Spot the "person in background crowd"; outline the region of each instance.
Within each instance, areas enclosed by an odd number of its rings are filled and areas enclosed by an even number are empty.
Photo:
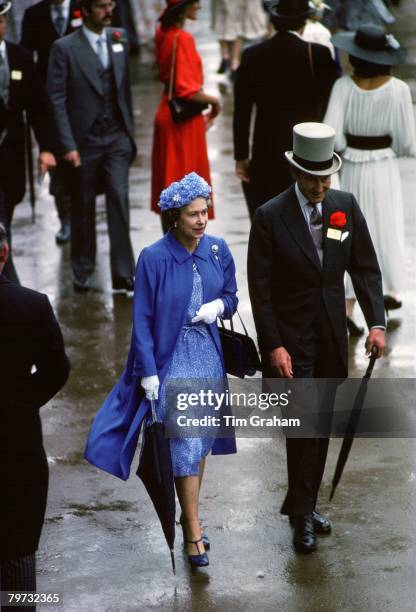
[[[26,9],[31,6],[37,3],[40,0],[18,0],[13,3],[8,20],[6,33],[7,39],[11,42],[18,44],[21,38],[21,28],[23,16]]]
[[[33,128],[40,150],[38,162],[40,176],[56,165],[55,157],[51,152],[54,144],[50,132],[51,117],[47,100],[40,78],[29,52],[21,46],[4,40],[7,22],[7,15],[13,3],[0,1],[0,220],[7,228],[9,240],[9,248],[11,248],[11,226],[15,207],[24,197],[26,189],[26,159],[27,147],[31,146],[26,139],[26,117]],[[3,273],[10,281],[19,282],[10,254]]]
[[[292,181],[284,154],[291,146],[292,130],[294,123],[322,119],[332,85],[336,78],[337,69],[328,49],[320,45],[305,42],[301,37],[307,18],[316,13],[307,0],[283,0],[271,8],[271,19],[277,32],[271,39],[244,50],[235,85],[234,132],[234,157],[236,161],[236,176],[241,179],[251,219],[257,207],[288,187]],[[252,146],[250,142],[251,119],[255,107],[256,115]]]
[[[129,209],[129,169],[136,153],[130,83],[128,49],[123,30],[110,28],[114,4],[112,0],[81,0],[80,4],[84,21],[83,28],[54,42],[51,52],[48,77],[48,90],[53,110],[59,145],[66,161],[73,169],[75,190],[71,204],[71,255],[74,278],[74,290],[80,292],[90,291],[92,285],[91,278],[95,265],[96,247],[95,202],[98,189],[102,186],[105,192],[110,245],[111,270],[113,291],[131,295],[134,287],[134,259],[130,236]]]
[[[2,273],[9,253],[6,228],[0,223],[0,385],[1,391],[0,414],[0,472],[1,492],[0,515],[0,592],[36,591],[36,563],[35,556],[44,520],[48,486],[48,464],[42,441],[42,429],[39,411],[64,385],[69,375],[69,364],[65,351],[62,335],[47,296],[20,286],[7,280]],[[34,606],[23,609],[35,610]]]
[[[81,12],[79,10],[77,0],[44,0],[26,10],[23,17],[21,45],[32,52],[44,85],[46,87],[49,57],[52,44],[58,39],[72,32],[82,26]],[[71,231],[70,192],[67,184],[68,180],[65,173],[66,165],[57,150],[57,166],[51,170],[50,194],[54,196],[56,208],[60,222],[60,228],[55,236],[57,244],[66,244],[70,239]]]
[[[160,80],[166,85],[155,117],[152,158],[152,180],[151,211],[161,214],[158,204],[161,191],[173,182],[194,170],[210,184],[211,182],[206,140],[206,129],[210,126],[221,109],[219,99],[207,94],[203,89],[203,75],[201,58],[197,51],[193,36],[184,29],[186,20],[196,20],[200,5],[200,1],[190,0],[167,0],[167,5],[159,19],[161,24],[156,33],[156,57]],[[169,105],[169,90],[171,78],[173,95],[192,102],[210,105],[211,109],[205,116],[201,113],[180,122],[174,122]],[[209,215],[213,219],[213,208],[210,208]]]
[[[306,23],[302,36],[302,38],[308,42],[312,42],[324,45],[329,48],[332,57],[335,61],[335,50],[331,40],[332,35],[329,29],[324,26],[321,22],[326,11],[331,10],[330,7],[321,0],[314,0],[313,3],[316,9],[316,13],[309,18]]]
[[[122,27],[127,33],[130,54],[136,54],[139,50],[139,40],[135,20],[135,15],[132,7],[131,0],[124,0],[116,3],[113,15],[113,25],[116,27]]]
[[[285,153],[291,167],[295,184],[259,208],[256,212],[250,235],[248,253],[248,279],[250,298],[262,356],[263,376],[267,378],[315,378],[344,379],[348,373],[348,352],[344,284],[345,270],[349,271],[369,328],[366,344],[367,353],[376,348],[378,357],[382,357],[385,343],[385,324],[381,274],[366,222],[353,195],[337,190],[330,190],[331,176],[339,170],[342,161],[334,151],[335,132],[330,126],[319,123],[302,123],[293,128],[293,150]],[[280,512],[288,516],[294,528],[294,548],[303,555],[316,550],[316,533],[331,532],[331,523],[316,510],[318,492],[324,471],[329,441],[329,432],[318,430],[320,437],[287,438],[288,491]],[[323,408],[329,412],[332,408],[330,401]],[[305,407],[308,415],[310,404]]]
[[[324,120],[336,130],[336,150],[342,153],[343,165],[340,176],[340,189],[353,193],[359,202],[367,221],[383,276],[384,301],[386,310],[399,309],[402,304],[398,296],[403,288],[405,266],[404,243],[404,220],[401,181],[396,156],[416,156],[416,138],[413,105],[409,87],[405,82],[390,75],[391,67],[404,61],[406,52],[394,37],[377,26],[363,25],[356,32],[337,34],[333,39],[335,46],[348,53],[354,72],[352,76],[344,76],[335,83]],[[355,297],[351,282],[348,276],[346,289],[348,324],[351,335],[360,335],[364,331],[352,320]]]
[[[267,34],[266,16],[263,9],[261,0],[211,0],[211,26],[216,35],[220,45],[221,55],[221,62],[217,72],[221,74],[228,73],[231,79],[235,78],[236,71],[240,63],[242,45],[244,41],[260,40]]]

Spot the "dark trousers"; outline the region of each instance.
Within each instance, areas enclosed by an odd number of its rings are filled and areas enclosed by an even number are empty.
[[[292,358],[293,373],[295,378],[322,378],[335,379],[334,384],[328,383],[325,387],[325,391],[320,404],[322,412],[312,419],[313,426],[320,432],[327,433],[328,437],[286,438],[286,444],[288,479],[288,491],[281,509],[281,514],[299,516],[307,514],[314,510],[325,467],[329,441],[329,432],[331,417],[331,413],[327,411],[333,406],[336,390],[336,386],[346,375],[346,368],[331,328],[325,307],[322,305],[321,311],[296,346],[285,346]],[[265,376],[272,375],[265,368]]]
[[[4,268],[2,273],[9,281],[14,282],[20,284],[18,276],[14,266],[12,254],[11,249],[11,226],[14,209],[14,206],[7,205],[5,200],[4,193],[1,183],[0,184],[0,222],[4,224],[8,235],[8,242],[10,250],[9,257]]]
[[[29,556],[10,560],[0,560],[0,591],[7,592],[20,592],[29,591],[36,592],[36,562],[35,553]],[[27,612],[32,612],[36,610],[36,606],[24,606],[19,608],[8,606],[2,606],[2,610],[7,611],[23,610]]]
[[[133,148],[129,137],[120,130],[102,137],[91,135],[86,143],[80,147],[82,166],[73,173],[74,177],[71,212],[72,237],[71,242],[71,258],[74,275],[81,278],[92,274],[95,265],[96,249],[95,202],[97,193],[105,191],[107,219],[110,242],[110,254],[112,279],[134,277],[135,265],[130,237],[128,188],[129,190],[129,169],[132,158]]]

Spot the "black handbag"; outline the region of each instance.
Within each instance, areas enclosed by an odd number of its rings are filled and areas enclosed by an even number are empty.
[[[168,102],[172,118],[177,123],[182,122],[200,114],[209,106],[206,104],[194,102],[174,95],[174,81],[176,58],[177,42],[178,36],[174,38],[172,58],[170,78],[168,94]]]
[[[253,340],[249,335],[240,315],[237,310],[237,314],[240,320],[245,333],[235,332],[232,318],[230,322],[231,329],[227,329],[222,319],[219,320],[221,324],[218,328],[220,338],[223,352],[225,367],[227,373],[240,378],[247,376],[253,376],[259,370],[261,370],[261,365],[257,349]]]

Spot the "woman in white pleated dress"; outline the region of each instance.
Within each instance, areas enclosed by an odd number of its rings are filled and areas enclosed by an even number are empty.
[[[353,193],[357,199],[366,219],[376,251],[382,273],[386,311],[402,307],[399,297],[404,285],[405,262],[404,257],[404,225],[401,183],[397,157],[416,156],[416,140],[414,116],[410,91],[406,83],[390,75],[391,66],[404,62],[406,52],[392,35],[386,34],[383,29],[376,26],[363,26],[355,33],[341,33],[333,37],[334,46],[347,52],[354,70],[353,76],[344,76],[335,82],[324,121],[336,130],[336,150],[343,155],[343,164],[340,177],[340,189]],[[364,331],[356,325],[352,318],[355,296],[349,276],[346,283],[348,326],[351,335],[360,335]]]

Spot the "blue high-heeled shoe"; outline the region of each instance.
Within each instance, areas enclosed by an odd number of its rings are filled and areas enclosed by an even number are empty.
[[[202,537],[198,540],[194,541],[186,540],[186,543],[194,544],[197,548],[199,554],[195,555],[187,555],[188,561],[191,566],[198,567],[205,567],[209,565],[209,560],[208,556],[206,552],[200,553],[200,550],[198,544],[203,542]]]

